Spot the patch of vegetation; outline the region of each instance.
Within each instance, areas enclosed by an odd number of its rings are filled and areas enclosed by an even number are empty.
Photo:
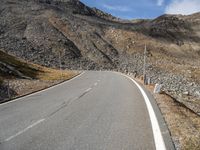
[[[184,143],[185,145],[184,144],[183,149],[188,150],[195,150],[200,149],[200,143],[199,139],[198,139],[194,137],[192,138],[186,139],[186,142]]]
[[[0,50],[0,62],[1,62],[7,65],[11,66],[21,73],[25,76],[33,79],[46,80],[59,80],[68,79],[76,75],[74,72],[68,71],[62,71],[49,68],[44,67],[39,65],[34,64],[25,62],[25,61],[18,59],[17,58],[6,53]],[[13,74],[11,74],[4,72],[3,73],[0,69],[0,84],[1,82],[2,84],[3,78],[13,77],[11,78],[16,78],[18,77]],[[1,68],[1,63],[0,66]]]
[[[31,64],[29,64],[23,61],[18,59],[13,56],[9,55],[2,51],[0,51],[0,60],[1,62],[13,67],[18,71],[24,75],[31,78],[37,78],[38,73],[42,72],[42,69],[38,66]],[[8,74],[4,72],[0,72],[1,76],[8,76]]]

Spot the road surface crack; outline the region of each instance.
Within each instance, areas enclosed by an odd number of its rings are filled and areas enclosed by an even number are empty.
[[[92,90],[92,88],[90,88],[88,89],[81,94],[80,96],[73,98],[72,98],[66,102],[65,100],[55,111],[54,111],[48,115],[47,114],[47,118],[49,118],[54,115],[58,112],[64,108],[68,106],[74,101],[79,99],[86,95],[86,94]]]

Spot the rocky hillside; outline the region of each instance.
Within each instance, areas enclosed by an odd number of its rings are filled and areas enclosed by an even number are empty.
[[[120,20],[95,8],[89,8],[77,0],[67,0],[63,1],[55,0],[2,0],[0,8],[0,47],[6,51],[8,51],[19,57],[47,66],[54,67],[58,67],[60,54],[61,56],[63,68],[68,68],[75,69],[79,68],[88,69],[98,69],[103,68],[107,69],[122,68],[121,63],[130,56],[127,52],[135,53],[143,51],[144,43],[145,41],[149,45],[149,50],[162,54],[172,55],[177,54],[178,57],[184,55],[198,58],[199,53],[199,29],[200,21],[198,20],[200,14],[196,14],[191,16],[181,16],[165,15],[153,20],[141,20],[134,23]],[[117,36],[127,39],[124,42],[118,41]],[[124,33],[130,34],[125,36],[124,38]],[[154,50],[156,49],[162,49],[162,51]],[[164,46],[167,45],[167,50]]]
[[[123,57],[127,50],[133,52],[142,50],[144,45],[141,41],[137,41],[136,37],[128,37],[128,45],[134,45],[134,47],[130,47],[125,44],[121,43],[122,46],[115,45],[111,43],[111,40],[115,40],[114,43],[118,40],[105,38],[105,35],[112,36],[114,35],[109,31],[112,30],[121,37],[120,32],[127,32],[130,34],[138,34],[136,36],[150,42],[157,42],[158,44],[162,44],[161,39],[174,45],[173,49],[181,49],[180,46],[184,45],[185,42],[198,42],[200,37],[196,30],[199,24],[198,14],[191,20],[189,19],[193,17],[164,15],[154,20],[146,21],[142,21],[135,23],[127,22],[125,23],[116,18],[97,9],[88,7],[77,0],[67,0],[63,1],[49,0],[3,0],[0,9],[0,39],[1,37],[0,47],[20,57],[48,66],[54,67],[58,66],[59,59],[59,55],[61,55],[63,68],[71,68],[75,69],[80,68],[88,69],[111,68],[120,68],[121,57]],[[193,50],[197,53],[191,53],[192,57],[199,53],[199,49],[193,46]],[[157,48],[155,45],[152,46]]]
[[[200,24],[200,12],[189,16],[173,15],[164,15],[152,20],[139,20],[129,21],[116,18],[95,8],[90,8],[77,0],[1,0],[0,11],[0,48],[16,56],[32,62],[50,67],[59,67],[59,61],[61,60],[63,69],[90,69],[95,70],[110,69],[133,73],[137,76],[141,76],[143,67],[143,57],[144,45],[147,44],[147,76],[151,79],[153,83],[162,82],[165,84],[165,90],[173,95],[178,96],[181,102],[185,96],[192,96],[192,100],[200,99],[200,82]],[[200,105],[195,102],[195,107]]]
[[[112,20],[114,18],[96,9],[91,9],[79,2],[73,0],[64,2],[41,0],[37,1],[31,0],[8,0],[3,1],[0,7],[0,28],[1,26],[0,36],[1,40],[0,45],[1,48],[14,54],[19,57],[22,57],[31,61],[48,66],[54,67],[58,66],[58,61],[59,55],[61,55],[63,68],[76,68],[84,66],[92,69],[107,64],[108,68],[115,66],[114,58],[117,54],[116,50],[99,36],[98,31],[95,34],[94,32],[101,29],[100,25],[95,26],[91,25],[97,21],[92,20],[92,22],[86,22],[81,16],[92,16],[95,18],[108,18]],[[101,46],[105,45],[105,50],[100,49],[96,42],[98,38]]]

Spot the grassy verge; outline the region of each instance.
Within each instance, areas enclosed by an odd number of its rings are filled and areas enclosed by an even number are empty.
[[[200,117],[182,105],[177,101],[171,97],[165,94],[154,94],[154,96],[167,123],[172,136],[172,138],[177,148],[177,149],[186,150],[195,150],[200,149]]]
[[[167,124],[171,134],[172,138],[177,150],[195,150],[200,149],[200,117],[189,109],[185,107],[175,99],[168,95],[164,93],[162,94],[155,94],[153,93],[154,85],[147,85],[149,86],[145,86],[152,94],[154,97],[158,105]],[[142,82],[139,79],[138,82]]]
[[[62,82],[63,81],[70,79],[79,74],[78,73],[78,72],[52,69],[38,65],[26,62],[22,60],[16,58],[16,57],[9,55],[2,51],[0,51],[0,103],[3,102],[7,101],[14,98],[32,93],[49,87]],[[8,88],[10,92],[11,91],[9,95],[8,93]],[[8,85],[9,82],[9,87]]]
[[[44,67],[39,65],[34,64],[25,62],[25,61],[17,59],[16,57],[9,55],[2,51],[0,51],[0,62],[1,62],[7,65],[11,66],[16,70],[23,74],[23,75],[32,79],[45,80],[65,80],[70,78],[77,74],[71,71],[62,71],[49,68]],[[17,77],[16,74],[13,73],[9,74],[5,72],[1,71],[0,72],[0,84],[3,80],[3,78],[7,78],[9,77],[13,78]]]

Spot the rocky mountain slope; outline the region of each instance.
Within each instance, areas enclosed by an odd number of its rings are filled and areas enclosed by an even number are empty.
[[[61,60],[63,69],[89,69],[96,70],[109,69],[133,73],[137,76],[141,76],[143,71],[143,57],[144,45],[147,44],[147,76],[151,79],[153,83],[163,82],[165,90],[175,96],[181,101],[185,102],[193,109],[200,107],[200,102],[196,99],[200,99],[200,62],[199,58],[200,54],[200,13],[187,16],[177,15],[164,15],[152,20],[137,20],[131,21],[118,19],[95,8],[90,8],[77,0],[2,0],[0,7],[0,48],[16,56],[38,64],[50,67],[59,67],[59,61]],[[190,98],[189,102],[183,101],[185,96]],[[190,102],[195,100],[195,105],[191,107]]]
[[[83,20],[76,15],[96,16],[94,18],[102,17],[115,18],[108,15],[100,13],[100,11],[90,9],[81,3],[77,1],[56,2],[52,1],[23,1],[13,0],[9,1],[5,0],[0,7],[1,19],[1,34],[0,36],[1,40],[0,47],[11,52],[19,57],[22,57],[38,63],[53,67],[58,66],[58,58],[60,54],[63,59],[62,62],[64,67],[71,68],[77,68],[79,64],[84,66],[88,66],[89,68],[101,66],[101,63],[107,64],[111,68],[114,64],[111,59],[113,59],[105,53],[112,54],[117,52],[111,48],[107,50],[99,50],[96,46],[95,42],[91,41],[92,37],[102,39],[92,32],[97,29],[89,23],[88,24]],[[103,46],[104,43],[108,48],[109,44],[101,40]],[[88,46],[89,48],[85,47]]]

